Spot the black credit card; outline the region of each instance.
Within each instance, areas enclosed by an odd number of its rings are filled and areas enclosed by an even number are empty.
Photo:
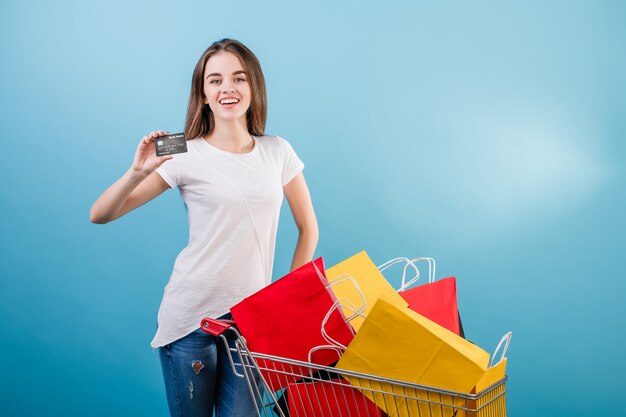
[[[187,148],[186,139],[183,133],[178,133],[158,137],[154,139],[156,155],[159,156],[182,153],[187,152]]]

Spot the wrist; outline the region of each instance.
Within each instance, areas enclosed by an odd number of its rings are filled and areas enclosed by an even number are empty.
[[[127,176],[132,180],[140,182],[150,175],[150,172],[146,172],[144,169],[131,167],[132,168],[129,168],[127,172]]]

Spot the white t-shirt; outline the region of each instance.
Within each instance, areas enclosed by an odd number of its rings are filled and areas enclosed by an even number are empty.
[[[188,209],[189,243],[177,256],[170,279],[165,288],[158,316],[158,329],[150,346],[155,348],[171,343],[199,328],[202,317],[220,317],[228,312],[229,308],[270,283],[274,257],[275,240],[284,186],[302,170],[304,165],[286,140],[277,136],[253,137],[255,147],[247,154],[235,154],[218,149],[201,138],[187,140],[188,152],[176,155],[156,170],[170,187],[178,187]]]

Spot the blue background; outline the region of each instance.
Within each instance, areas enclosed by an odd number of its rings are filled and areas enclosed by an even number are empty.
[[[317,251],[330,266],[365,248],[377,264],[397,256],[435,256],[439,277],[457,275],[460,308],[468,337],[489,351],[508,329],[514,333],[509,355],[509,415],[559,416],[626,415],[623,404],[625,288],[624,278],[625,228],[626,8],[621,1],[433,2],[326,1],[301,3],[266,1],[212,2],[102,2],[5,2],[0,6],[2,163],[0,287],[1,414],[7,416],[53,416],[168,415],[157,354],[150,349],[159,302],[175,258],[187,240],[186,214],[180,194],[173,190],[115,222],[103,226],[89,223],[89,207],[130,165],[139,138],[153,129],[182,130],[193,67],[209,43],[226,36],[241,40],[259,56],[267,80],[269,111],[267,132],[287,137],[303,160],[322,234]],[[284,203],[277,245],[275,277],[287,272],[295,244],[296,228]]]

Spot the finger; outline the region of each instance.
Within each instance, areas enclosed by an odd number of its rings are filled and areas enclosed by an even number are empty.
[[[152,132],[145,138],[147,138],[146,143],[148,144],[152,143],[157,136],[152,134],[154,134],[157,132]]]
[[[168,133],[162,130],[160,130],[157,132],[159,136],[163,136],[168,134]]]
[[[141,141],[140,144],[147,143],[145,144],[149,143],[149,139],[148,136],[143,136]]]
[[[150,138],[153,139],[158,136],[157,132],[155,131],[151,131],[149,135]]]
[[[162,164],[171,159],[173,159],[173,156],[169,155],[165,155],[167,156],[161,156],[157,158],[157,167],[161,166]]]

